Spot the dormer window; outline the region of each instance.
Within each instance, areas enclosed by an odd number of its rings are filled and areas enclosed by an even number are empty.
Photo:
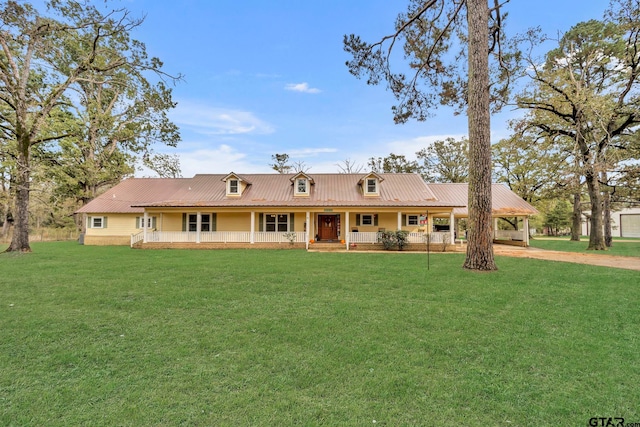
[[[377,193],[377,179],[373,178],[368,178],[366,181],[366,192],[371,194],[372,193]]]
[[[229,193],[232,194],[238,194],[239,192],[239,183],[237,179],[231,179],[228,181],[229,189]]]
[[[359,184],[361,186],[362,190],[364,196],[376,196],[376,197],[380,195],[380,183],[384,180],[381,176],[374,172],[372,172],[360,179]]]
[[[240,197],[246,189],[250,184],[247,180],[233,172],[223,178],[222,181],[224,181],[226,185],[226,197]]]
[[[298,178],[296,181],[296,193],[300,194],[304,194],[308,193],[308,183],[307,179],[303,178]]]
[[[294,196],[310,196],[310,188],[314,182],[312,178],[303,172],[299,172],[290,179],[293,185],[294,189]]]

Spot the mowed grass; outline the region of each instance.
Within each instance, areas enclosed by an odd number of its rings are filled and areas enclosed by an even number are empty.
[[[27,426],[115,425],[124,426],[242,426],[307,425],[346,426],[459,425],[472,426],[587,425],[591,417],[624,417],[627,422],[640,422],[640,307],[640,272],[524,259],[498,258],[499,272],[475,273],[461,270],[464,254],[432,254],[427,272],[425,254],[381,253],[309,253],[302,251],[230,250],[223,251],[133,250],[126,247],[85,247],[72,243],[34,243],[32,255],[0,254],[0,425]]]
[[[640,239],[626,239],[614,238],[612,246],[605,251],[599,251],[587,250],[589,243],[589,236],[583,236],[580,241],[570,241],[569,237],[530,239],[530,245],[536,248],[569,252],[590,253],[600,254],[621,256],[640,257]]]

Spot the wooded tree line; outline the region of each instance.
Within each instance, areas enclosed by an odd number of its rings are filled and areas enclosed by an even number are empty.
[[[4,235],[13,224],[13,237],[8,251],[30,251],[29,240],[30,215],[44,206],[45,215],[35,217],[45,225],[62,226],[72,221],[69,214],[103,190],[132,175],[137,161],[156,171],[162,176],[174,176],[180,173],[177,158],[155,153],[152,148],[156,142],[175,147],[179,139],[178,128],[168,119],[167,112],[174,107],[170,86],[181,78],[163,71],[163,64],[158,58],[148,57],[144,44],[130,37],[131,31],[144,22],[125,9],[102,11],[87,2],[50,0],[44,12],[23,1],[0,1],[0,212]]]

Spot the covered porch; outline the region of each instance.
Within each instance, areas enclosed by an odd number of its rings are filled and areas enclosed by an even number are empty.
[[[232,211],[219,209],[215,212],[146,209],[139,221],[139,232],[131,234],[131,247],[176,247],[216,247],[220,245],[271,247],[292,247],[309,249],[310,245],[324,243],[341,244],[347,251],[360,245],[380,245],[382,232],[403,230],[408,233],[408,243],[421,244],[431,243],[448,245],[455,241],[454,230],[436,231],[432,228],[434,215],[447,215],[453,224],[453,211],[450,207],[434,212],[420,212],[415,210],[373,209],[364,210],[358,209],[329,209],[286,212],[260,211]]]

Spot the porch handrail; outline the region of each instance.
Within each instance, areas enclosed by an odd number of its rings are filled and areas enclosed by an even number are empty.
[[[137,243],[143,240],[144,236],[143,237],[144,232],[140,232],[136,234],[131,234],[131,238],[130,245],[132,247]]]

